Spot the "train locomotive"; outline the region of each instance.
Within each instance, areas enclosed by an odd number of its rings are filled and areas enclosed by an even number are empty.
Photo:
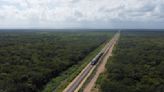
[[[92,59],[91,64],[91,65],[95,65],[99,60],[100,58],[103,54],[103,52],[101,52],[97,55],[96,56],[96,57]]]

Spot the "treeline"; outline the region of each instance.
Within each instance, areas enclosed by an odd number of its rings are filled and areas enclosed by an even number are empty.
[[[0,32],[0,92],[39,92],[46,83],[52,78],[57,76],[63,71],[75,64],[78,64],[88,53],[92,51],[111,37],[111,34],[108,32]]]
[[[147,32],[128,32],[124,31],[121,33],[121,37],[117,45],[112,58],[108,63],[106,66],[107,70],[105,74],[101,77],[100,86],[102,92],[164,92],[164,32],[160,31],[156,32],[155,31]]]

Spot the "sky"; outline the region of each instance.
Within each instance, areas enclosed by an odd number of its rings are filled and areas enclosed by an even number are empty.
[[[134,29],[138,28],[153,29],[151,28],[158,29],[163,29],[164,27],[164,0],[0,0],[0,28],[111,28],[109,29],[118,28],[125,28]]]

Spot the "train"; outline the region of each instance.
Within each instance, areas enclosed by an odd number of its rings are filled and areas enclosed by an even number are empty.
[[[92,65],[98,64],[97,63],[102,55],[103,55],[103,52],[100,52],[100,54],[99,52],[97,56],[96,54],[96,57],[92,59],[91,64]]]

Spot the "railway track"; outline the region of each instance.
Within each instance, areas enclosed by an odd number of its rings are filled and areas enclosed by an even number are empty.
[[[97,54],[95,58],[93,58],[93,60],[82,70],[79,74],[66,88],[63,92],[78,92],[78,91],[82,86],[83,84],[93,71],[96,67],[98,64],[99,62],[100,64],[102,60],[107,53],[113,45],[117,41],[119,36],[119,31],[118,34],[117,32],[111,40],[110,40],[100,52],[100,53]]]

